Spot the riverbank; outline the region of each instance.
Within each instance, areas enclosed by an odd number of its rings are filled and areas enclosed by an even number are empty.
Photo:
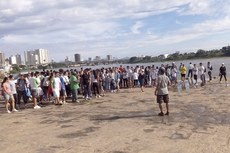
[[[87,102],[82,100],[81,104],[71,103],[62,106],[45,105],[39,110],[28,109],[22,110],[18,113],[6,114],[2,101],[0,107],[0,131],[0,144],[1,152],[7,153],[20,152],[43,153],[156,153],[207,153],[228,153],[230,148],[230,103],[229,90],[230,86],[226,88],[225,84],[219,84],[217,79],[203,87],[193,88],[189,91],[184,91],[179,93],[174,89],[170,88],[170,116],[159,117],[157,115],[159,111],[156,101],[153,88],[145,88],[145,92],[141,93],[139,88],[131,89],[124,89],[117,93],[109,93],[104,97]]]

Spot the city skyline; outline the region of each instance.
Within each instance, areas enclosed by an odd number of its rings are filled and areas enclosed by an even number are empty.
[[[80,53],[84,60],[98,56],[105,57],[108,55],[119,58],[146,55],[154,56],[162,54],[170,54],[176,51],[187,52],[196,51],[199,49],[215,49],[229,44],[230,34],[230,12],[228,8],[230,2],[223,0],[215,1],[217,0],[166,0],[162,1],[152,0],[113,0],[109,1],[103,0],[99,2],[88,0],[81,0],[77,1],[69,0],[64,1],[42,0],[10,0],[6,1],[0,1],[0,50],[4,52],[6,57],[17,53],[22,55],[24,51],[30,50],[34,48],[45,48],[49,50],[50,58],[58,62],[64,61],[66,56],[73,57],[76,52]]]

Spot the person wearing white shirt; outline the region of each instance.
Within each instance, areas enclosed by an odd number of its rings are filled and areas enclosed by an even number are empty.
[[[138,74],[136,69],[135,69],[133,74],[134,86],[135,87],[139,86],[138,85]]]
[[[177,82],[177,73],[178,71],[176,66],[174,62],[172,64],[171,73],[172,77],[171,80],[172,84],[176,84]]]
[[[201,86],[205,85],[205,68],[201,62],[200,65],[198,69],[198,71],[200,76],[201,82],[202,80]]]
[[[150,75],[151,79],[151,84],[154,88],[156,85],[157,78],[158,76],[158,72],[156,70],[154,64],[151,69]]]
[[[61,85],[61,81],[59,76],[59,72],[56,72],[55,75],[55,79],[54,77],[52,81],[51,82],[51,83],[53,94],[55,98],[55,104],[58,105],[62,105],[61,100],[60,102],[60,97]]]
[[[194,67],[192,63],[190,62],[189,66],[188,77],[189,79],[189,77],[192,78],[193,74],[193,69]]]
[[[197,84],[198,74],[198,68],[196,64],[194,64],[193,72],[194,80],[197,81],[193,84]]]

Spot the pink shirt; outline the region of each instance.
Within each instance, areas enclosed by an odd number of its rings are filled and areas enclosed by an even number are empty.
[[[4,93],[9,94],[13,93],[12,92],[10,88],[10,84],[7,82],[6,81],[3,85],[3,89]]]

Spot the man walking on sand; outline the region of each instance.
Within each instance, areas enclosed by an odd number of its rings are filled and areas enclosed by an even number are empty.
[[[159,105],[160,113],[157,115],[160,116],[169,115],[169,109],[168,102],[169,104],[169,99],[168,84],[169,86],[171,84],[170,80],[165,74],[165,69],[161,67],[159,70],[159,75],[157,81],[157,86],[155,92],[156,97],[157,95],[157,102]],[[166,114],[163,113],[162,103],[163,101],[166,105]]]

